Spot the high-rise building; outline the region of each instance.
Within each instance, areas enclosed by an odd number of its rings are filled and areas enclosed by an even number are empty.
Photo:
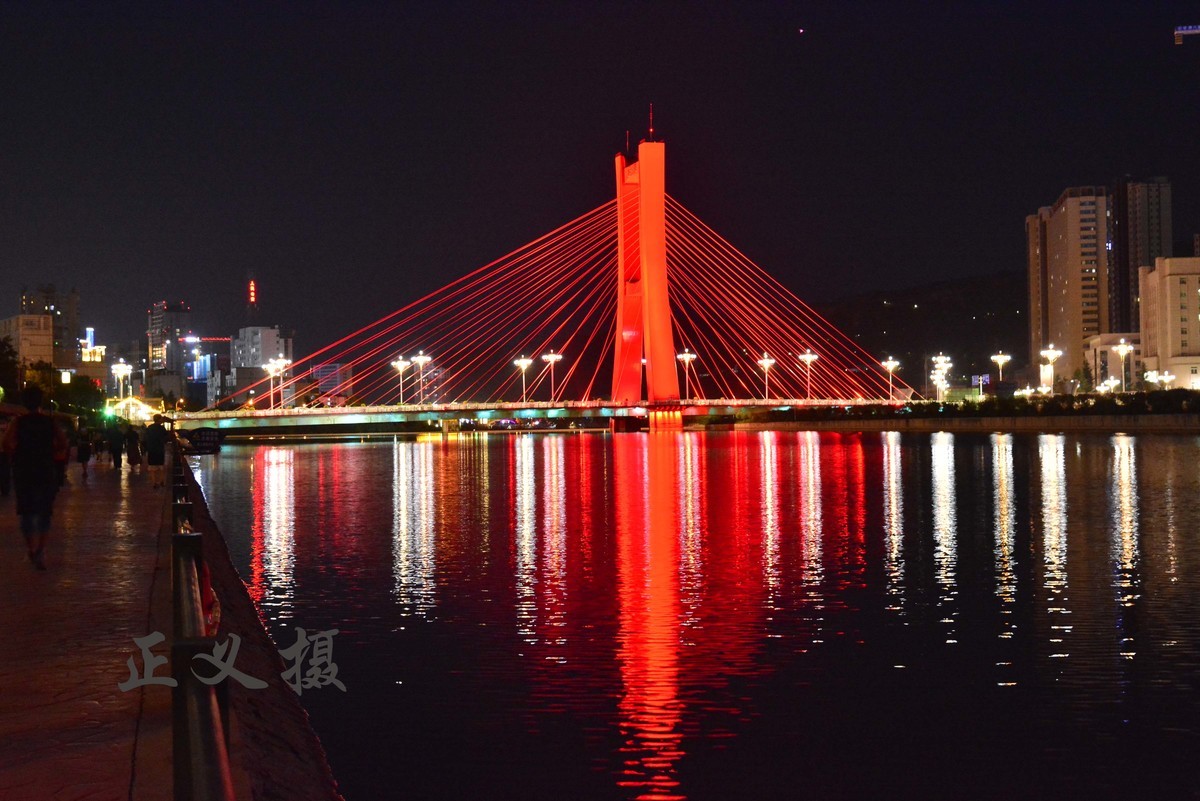
[[[20,311],[20,315],[49,315],[52,319],[53,356],[50,362],[54,367],[65,369],[75,368],[79,359],[79,338],[81,333],[79,323],[79,294],[74,288],[68,293],[59,293],[54,284],[39,285],[33,290],[22,288]]]
[[[181,340],[191,334],[190,325],[191,309],[185,302],[173,303],[158,301],[148,311],[148,366],[151,371],[164,370],[182,375],[189,357],[188,351],[181,345]]]
[[[1160,258],[1156,259],[1153,267],[1142,266],[1139,270],[1139,282],[1142,344],[1144,365],[1147,370],[1170,373],[1176,377],[1172,386],[1200,389],[1200,257],[1184,258]]]
[[[250,326],[239,329],[236,337],[232,339],[231,350],[233,368],[247,367],[262,368],[272,359],[277,358],[292,359],[292,338],[283,335],[279,326],[270,327],[264,326]]]
[[[1138,294],[1139,268],[1154,264],[1157,257],[1172,257],[1171,184],[1166,177],[1156,177],[1141,181],[1126,177],[1115,182],[1110,194],[1110,232],[1112,247],[1110,255],[1109,304],[1110,330],[1116,332],[1135,332],[1139,330]]]
[[[1109,320],[1108,254],[1110,247],[1108,194],[1104,188],[1091,186],[1066,189],[1053,206],[1044,208],[1026,218],[1026,226],[1030,304],[1030,365],[1042,363],[1041,351],[1052,344],[1063,354],[1054,362],[1054,376],[1069,379],[1085,364],[1084,347],[1091,337],[1111,330]]]

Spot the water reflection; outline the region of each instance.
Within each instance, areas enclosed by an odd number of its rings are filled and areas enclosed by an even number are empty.
[[[943,623],[953,624],[957,612],[952,606],[956,593],[957,535],[954,452],[954,435],[946,432],[931,434],[932,512],[933,524],[935,577],[939,588],[939,606],[943,608]],[[952,627],[947,642],[955,642]]]
[[[433,444],[427,441],[397,441],[392,443],[392,593],[396,601],[419,616],[429,617],[436,607],[436,537],[434,505]]]
[[[294,585],[295,553],[295,501],[294,452],[291,448],[269,447],[257,451],[251,476],[254,507],[252,529],[253,555],[250,588],[251,595],[261,606],[273,608],[272,615],[283,621],[292,617],[292,597]]]
[[[903,533],[903,488],[901,434],[897,432],[886,432],[881,435],[883,442],[883,477],[884,569],[886,580],[886,590],[890,601],[888,609],[896,612],[902,609],[904,590]]]
[[[1068,514],[1064,435],[1045,435],[1038,436],[1038,447],[1041,477],[1042,511],[1042,540],[1044,572],[1042,585],[1046,592],[1045,601],[1047,614],[1054,616],[1070,615],[1067,570]],[[1052,658],[1066,658],[1069,654],[1064,639],[1074,625],[1066,622],[1066,618],[1051,617],[1049,640],[1055,652],[1048,654]]]
[[[567,623],[567,565],[566,518],[567,498],[564,462],[564,442],[562,437],[549,437],[541,440],[543,463],[540,473],[542,484],[542,541],[543,563],[541,584],[542,600],[541,607],[544,629],[541,641],[556,651],[544,657],[558,663],[564,663],[568,660],[562,650],[567,641],[565,630]]]
[[[769,602],[773,605],[777,600],[780,587],[780,555],[779,488],[778,451],[777,444],[778,432],[765,431],[758,434],[760,463],[760,505],[762,516],[763,546],[763,573]]]
[[[618,437],[613,442],[614,486],[618,494],[616,526],[619,611],[618,658],[624,690],[619,702],[623,743],[620,750],[623,761],[619,785],[637,791],[636,798],[660,801],[677,798],[676,764],[682,756],[680,724],[683,705],[679,698],[679,600],[676,499],[678,490],[676,457],[679,434],[656,434],[645,437]]]
[[[1013,611],[1011,606],[1016,600],[1016,566],[1014,542],[1016,523],[1016,506],[1012,434],[993,434],[991,438],[993,489],[993,508],[997,594],[1002,604],[1001,614],[1011,616]],[[1001,637],[1012,637],[1013,620],[1008,619]]]
[[[514,464],[516,569],[515,577],[516,595],[515,609],[518,632],[526,643],[532,644],[537,642],[537,565],[536,560],[537,542],[535,450],[536,440],[530,436],[515,436],[509,439]]]
[[[821,457],[820,436],[817,432],[799,432],[800,527],[802,549],[800,581],[805,588],[805,595],[813,601],[820,601],[822,597],[820,586],[823,580],[822,559],[823,545],[822,541],[823,521]]]

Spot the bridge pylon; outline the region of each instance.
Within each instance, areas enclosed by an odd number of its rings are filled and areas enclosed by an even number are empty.
[[[618,246],[618,293],[612,400],[635,405],[644,400],[647,406],[678,403],[680,396],[668,294],[665,207],[665,146],[662,142],[644,141],[638,145],[638,161],[627,164],[623,153],[615,157]],[[643,367],[646,381],[646,396],[642,395]]]

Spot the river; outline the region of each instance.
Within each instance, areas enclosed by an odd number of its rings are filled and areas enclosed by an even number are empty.
[[[549,434],[436,436],[361,443],[235,446],[199,460],[198,479],[243,578],[282,648],[296,641],[294,630],[332,631],[330,659],[344,685],[305,688],[302,697],[348,801],[383,799],[547,799],[924,798],[1200,798],[1200,454],[1200,437],[1152,435],[987,435],[779,432],[689,432],[672,434]]]

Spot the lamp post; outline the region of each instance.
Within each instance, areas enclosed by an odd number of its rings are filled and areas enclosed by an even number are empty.
[[[1050,393],[1052,395],[1054,379],[1053,366],[1056,360],[1062,355],[1062,351],[1055,348],[1051,342],[1045,349],[1040,351],[1040,356],[1045,359],[1049,368],[1049,383],[1044,385],[1050,386]]]
[[[819,355],[811,351],[811,349],[806,349],[806,352],[798,357],[800,361],[804,363],[806,368],[806,399],[810,401],[812,397],[811,390],[811,372],[812,364],[819,359]]]
[[[890,356],[885,360],[881,364],[888,373],[888,400],[890,403],[893,399],[893,372],[900,366],[900,362]]]
[[[762,358],[756,362],[764,369],[764,400],[769,399],[769,370],[775,363],[774,359],[769,357],[765,350]]]
[[[400,377],[399,400],[400,405],[404,405],[404,372],[413,363],[401,357],[390,363],[398,372]]]
[[[279,377],[280,406],[282,406],[282,376],[287,367],[291,362],[290,360],[283,358],[281,353],[280,357],[270,359],[263,369],[268,372],[269,384],[269,408],[275,409],[274,394],[275,379]]]
[[[555,401],[555,387],[554,368],[556,363],[562,360],[563,355],[552,350],[550,352],[541,356],[541,359],[549,365],[551,384],[551,401]]]
[[[1116,352],[1121,361],[1121,378],[1120,380],[1122,393],[1126,392],[1126,368],[1125,361],[1127,356],[1134,350],[1134,346],[1126,342],[1125,338],[1120,338],[1118,345],[1112,346],[1112,350]]]
[[[993,362],[997,364],[999,372],[998,382],[1003,382],[1003,372],[1004,366],[1013,358],[1009,355],[1005,354],[1002,351],[996,354],[995,354],[990,357]]]
[[[431,361],[432,357],[424,354],[423,351],[419,351],[417,356],[412,357],[411,363],[418,366],[419,374],[419,403],[423,404],[425,402],[424,393],[424,385],[423,372],[425,365]]]
[[[532,363],[532,359],[522,356],[514,361],[514,365],[518,367],[521,371],[522,391],[522,396],[521,398],[523,405],[526,401],[526,389],[525,374],[527,369]]]
[[[685,381],[685,399],[691,400],[690,385],[690,367],[692,362],[697,358],[697,354],[693,353],[686,347],[683,353],[677,354],[677,359],[684,365]]]
[[[126,363],[122,357],[118,362],[112,365],[111,369],[115,379],[117,380],[118,395],[118,399],[125,397],[124,392],[124,388],[128,379],[132,372],[132,365]]]
[[[937,399],[939,403],[944,401],[945,395],[945,390],[949,388],[948,373],[950,368],[953,366],[950,357],[940,353],[932,359],[934,365],[934,369],[931,374],[931,379],[937,391]]]
[[[1164,389],[1168,389],[1171,383],[1175,380],[1176,376],[1168,371],[1164,371],[1159,374],[1158,379]]]

